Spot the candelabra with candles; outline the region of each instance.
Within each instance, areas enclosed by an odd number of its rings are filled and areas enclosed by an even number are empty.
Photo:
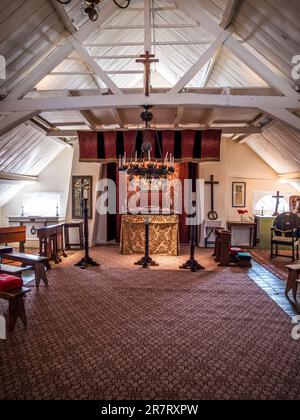
[[[135,159],[127,160],[126,152],[123,157],[119,156],[119,171],[126,172],[131,179],[137,177],[148,180],[150,182],[154,179],[166,179],[175,173],[175,160],[173,155],[167,153],[165,159],[161,162],[158,161],[158,159],[152,160],[151,157],[151,152],[149,149],[147,155],[148,159],[138,159],[138,155],[136,151],[135,155]]]
[[[83,198],[82,202],[84,219],[84,245],[85,255],[75,266],[82,268],[80,269],[85,269],[89,267],[97,267],[100,265],[92,259],[89,254],[89,236],[88,215],[88,191],[84,188],[83,194]]]

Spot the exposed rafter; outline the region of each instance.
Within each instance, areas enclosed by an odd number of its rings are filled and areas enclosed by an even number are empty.
[[[263,131],[258,127],[235,127],[237,126],[232,127],[228,126],[208,127],[202,127],[190,125],[185,129],[192,129],[201,131],[205,130],[210,129],[222,130],[223,134],[244,134],[242,133],[249,134],[259,134]],[[77,137],[77,131],[73,130],[49,130],[47,134],[48,137]],[[169,126],[164,126],[164,129],[169,129],[171,130],[175,127],[171,125]],[[95,130],[97,131],[111,131],[110,128],[103,129]],[[138,126],[125,130],[127,131],[134,130],[138,128]],[[184,127],[179,128],[184,130]],[[115,130],[118,131],[118,129]],[[121,130],[124,131],[124,129]]]
[[[8,95],[6,99],[17,99],[23,97],[32,89],[66,58],[72,53],[73,47],[69,41],[68,43],[68,38],[72,36],[69,32],[66,32],[66,40],[54,51],[39,65],[24,78],[17,85]],[[82,44],[97,28],[94,22],[87,20],[76,33],[77,40]],[[101,23],[105,23],[118,9],[114,2],[109,1],[102,7]]]
[[[151,8],[152,0],[144,0],[144,52],[149,51],[151,54],[152,44],[152,23]]]
[[[116,85],[106,73],[94,60],[90,55],[86,48],[83,47],[75,36],[69,36],[68,41],[89,67],[96,74],[115,95],[123,95],[123,93],[120,88]]]
[[[300,132],[300,118],[295,115],[286,109],[276,108],[271,106],[269,107],[262,107],[261,109],[271,116],[286,123],[292,127],[298,129]]]
[[[23,175],[8,173],[0,172],[0,180],[3,180],[11,182],[38,182],[40,177]]]
[[[294,97],[266,96],[232,95],[200,94],[189,93],[171,94],[166,94],[154,93],[147,97],[143,94],[90,96],[72,97],[45,98],[39,99],[26,99],[6,101],[0,102],[0,113],[25,111],[32,112],[38,109],[42,112],[68,110],[85,110],[107,108],[113,107],[120,108],[125,108],[138,107],[142,104],[156,106],[189,106],[212,107],[231,107],[254,108],[263,109],[267,107],[282,108],[300,109],[300,102]]]
[[[214,55],[218,50],[231,35],[230,31],[223,31],[217,38],[213,43],[204,53],[199,59],[183,77],[178,82],[170,91],[170,94],[178,93],[191,81],[204,66]]]
[[[0,136],[4,135],[7,132],[11,130],[17,126],[29,120],[35,116],[40,112],[38,111],[32,111],[28,112],[26,111],[24,112],[16,112],[6,116],[0,120]]]
[[[77,31],[76,27],[74,26],[73,22],[70,18],[63,5],[61,4],[56,0],[51,0],[51,2],[57,13],[59,17],[64,25],[65,29],[71,34],[75,34]]]
[[[227,0],[226,6],[220,26],[225,29],[231,24],[239,2],[239,0]]]

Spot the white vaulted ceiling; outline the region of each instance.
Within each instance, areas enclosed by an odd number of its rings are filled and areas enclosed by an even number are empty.
[[[116,8],[111,0],[101,0],[99,21],[91,23],[81,12],[81,0],[73,0],[57,12],[57,0],[1,0],[0,21],[0,53],[5,57],[7,65],[6,80],[0,80],[0,95],[3,100],[23,98],[43,98],[77,96],[98,96],[111,94],[112,90],[101,75],[101,71],[112,81],[114,89],[128,95],[142,92],[143,82],[143,65],[135,63],[136,57],[145,51],[144,0],[132,0],[128,9],[122,10]],[[292,57],[300,53],[300,4],[298,0],[241,0],[237,1],[221,0],[152,0],[152,28],[151,32],[152,50],[160,61],[152,67],[152,84],[154,92],[167,94],[206,52],[216,40],[214,25],[218,27],[228,24],[233,36],[250,54],[293,88],[298,82],[292,79]],[[279,174],[300,172],[300,155],[299,132],[276,120],[297,115],[273,114],[264,109],[242,107],[215,108],[190,106],[178,107],[175,102],[173,106],[154,108],[155,122],[158,126],[188,127],[193,126],[262,128],[262,133],[238,135],[226,134],[233,140],[246,143]],[[251,69],[238,54],[234,54],[228,46],[222,45],[204,65],[186,84],[183,90],[187,92],[224,95],[283,95],[280,91],[258,71]],[[22,124],[0,138],[0,171],[26,175],[36,175],[65,147],[35,129]],[[140,111],[138,107],[80,110],[36,111],[47,130],[59,134],[58,130],[84,130],[114,127],[129,127],[137,124]],[[69,42],[73,28],[83,50],[74,50],[74,43]],[[225,24],[229,4],[235,4],[232,15]],[[208,15],[207,21],[199,18],[201,13]],[[3,182],[0,186],[0,197],[4,192]]]

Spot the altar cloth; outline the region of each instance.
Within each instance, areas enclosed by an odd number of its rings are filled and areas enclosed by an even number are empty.
[[[149,215],[150,226],[149,229],[149,246],[150,254],[155,255],[162,255],[175,256],[179,255],[180,250],[179,229],[179,218],[175,215]],[[137,253],[143,254],[145,250],[145,216],[141,215],[122,215],[121,238],[120,244],[121,254],[126,255]]]

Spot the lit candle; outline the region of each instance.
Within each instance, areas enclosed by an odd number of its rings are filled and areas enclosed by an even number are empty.
[[[135,163],[137,164],[138,157],[137,150],[135,153]]]
[[[151,155],[149,150],[148,152],[148,158],[150,164],[151,162]]]
[[[167,152],[165,158],[164,164],[166,165],[168,157],[168,153],[170,152]]]

